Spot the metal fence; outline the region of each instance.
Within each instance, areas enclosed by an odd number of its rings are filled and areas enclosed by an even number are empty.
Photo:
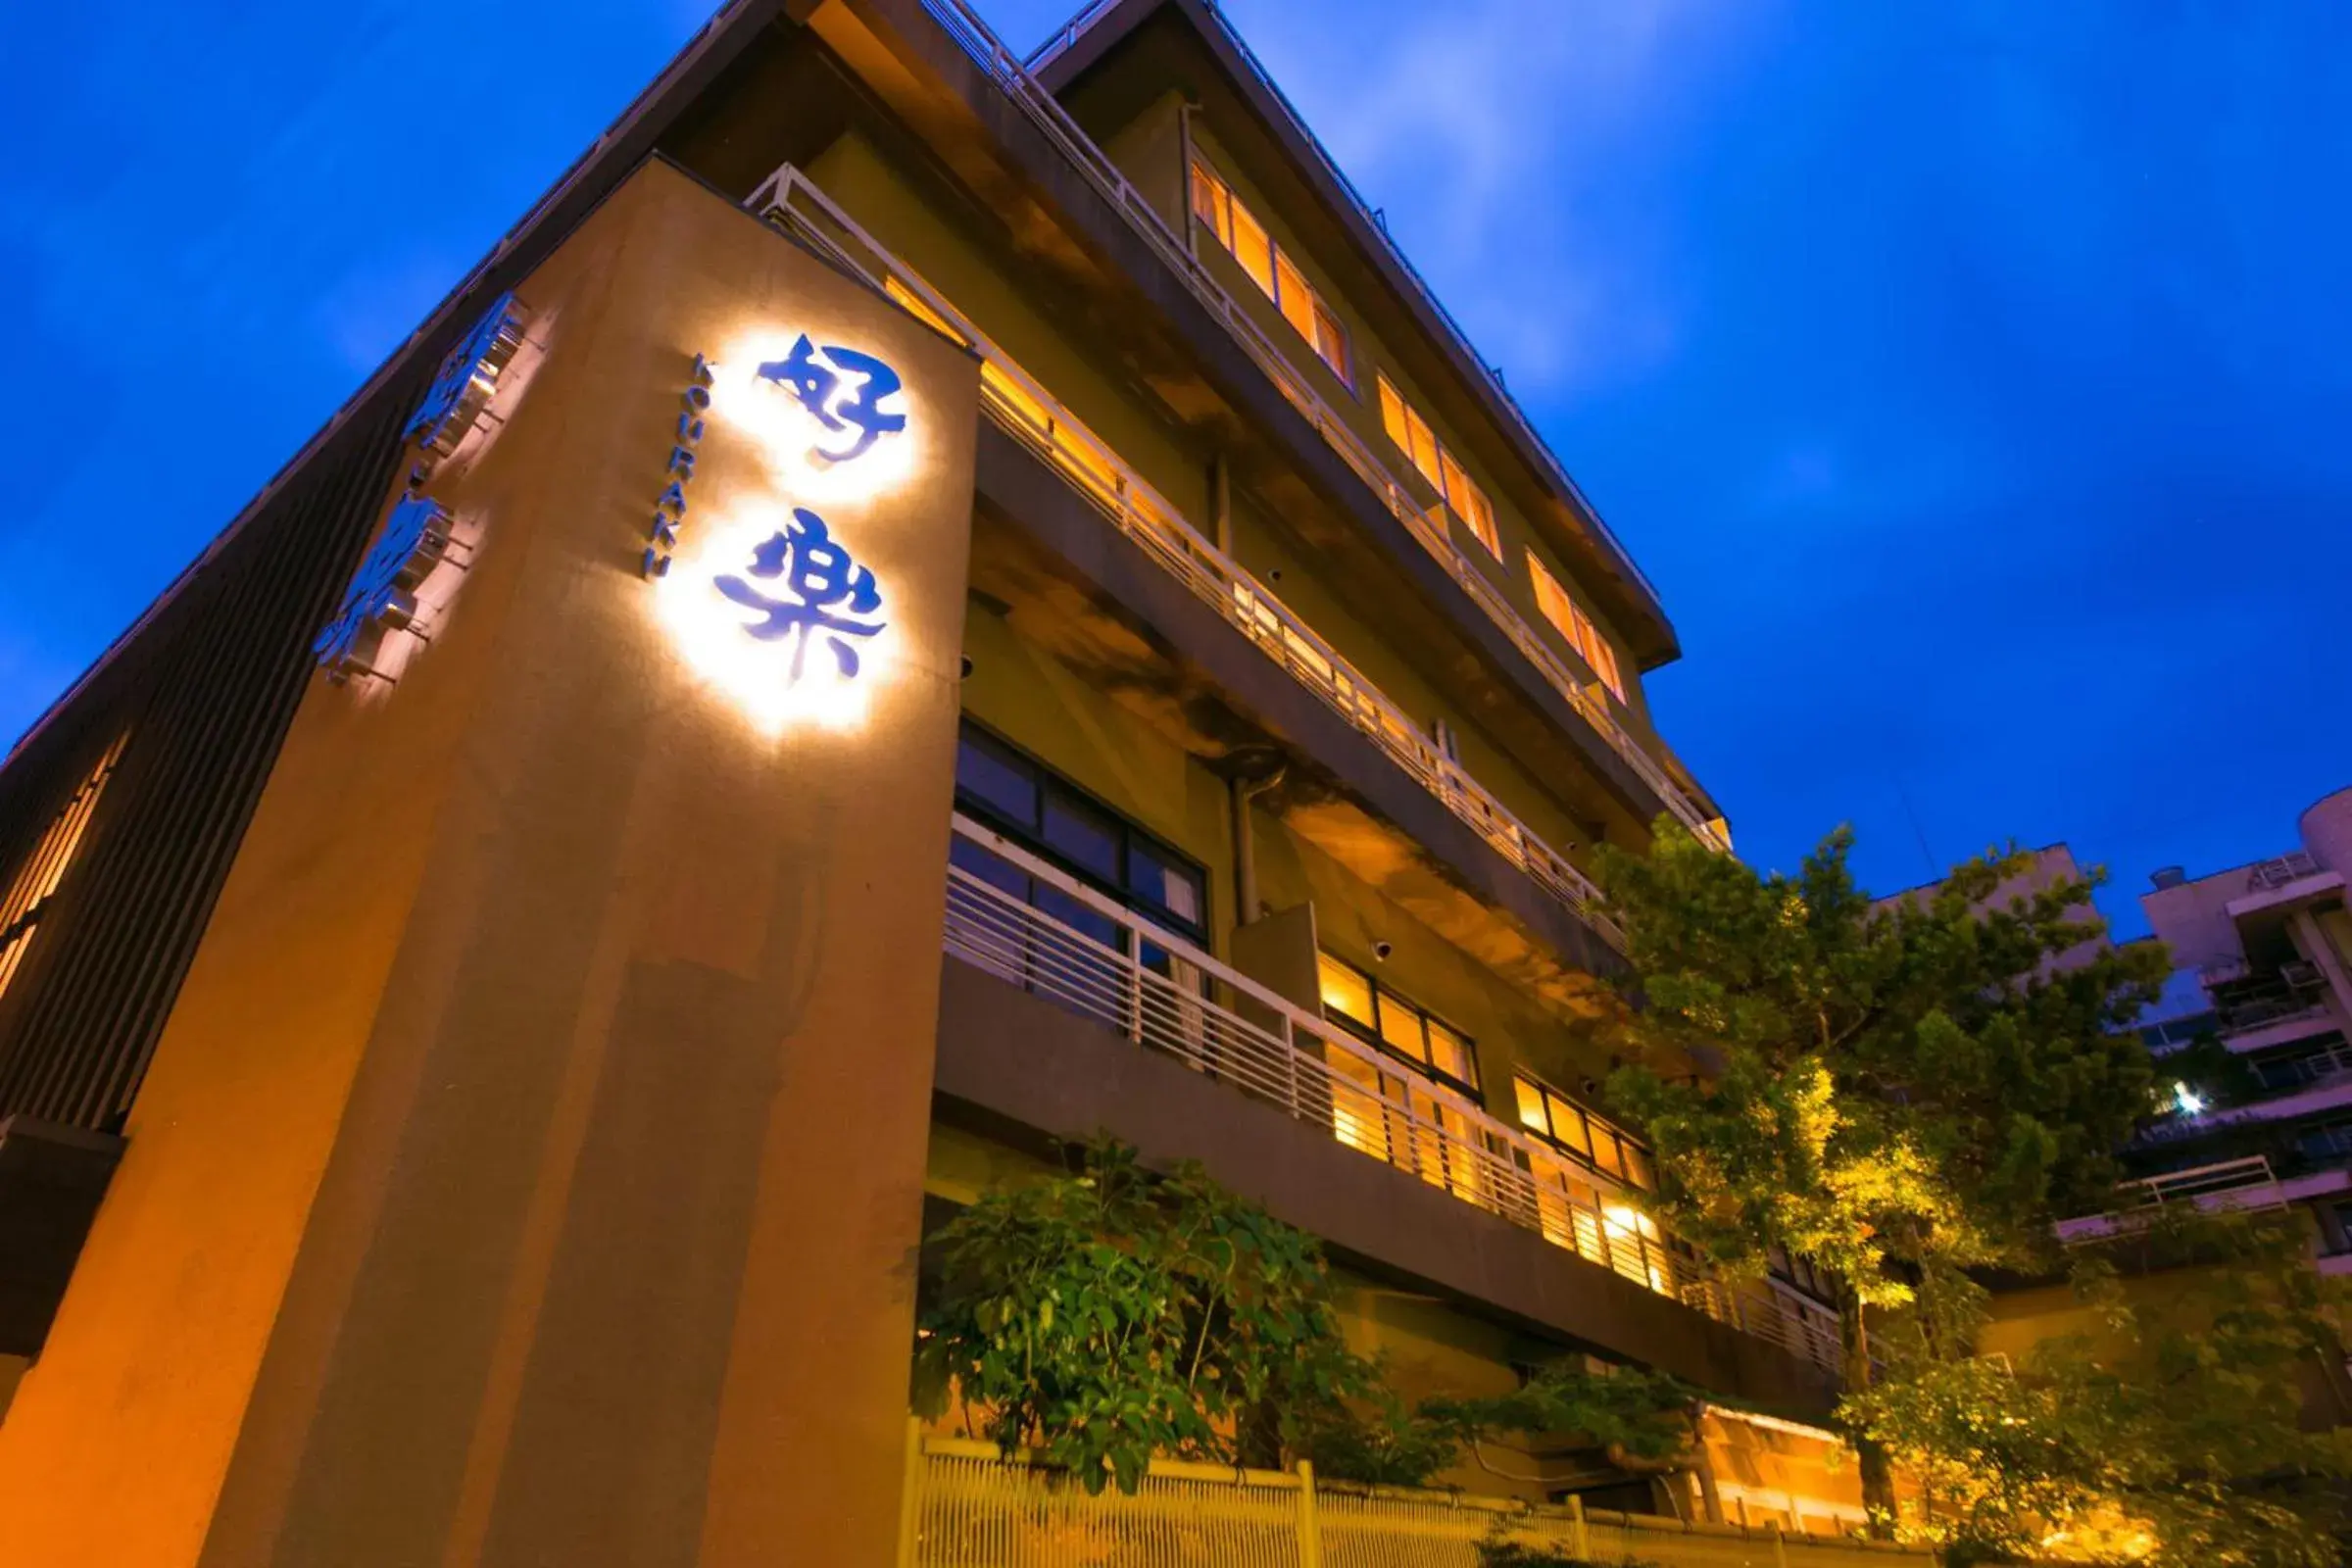
[[[957,816],[943,946],[948,954],[1218,1080],[1361,1152],[1640,1284],[1836,1372],[1841,1363],[1835,1313],[1791,1292],[1730,1285],[1714,1276],[1642,1210],[1639,1195],[1494,1116],[1473,1101],[1404,1069],[1345,1032],[967,818]]]
[[[909,1481],[903,1517],[900,1568],[1480,1568],[1482,1545],[1509,1541],[1572,1553],[1590,1563],[1676,1568],[1865,1568],[1873,1562],[1931,1563],[1926,1553],[1845,1538],[1785,1533],[1779,1525],[1721,1527],[1578,1507],[1532,1507],[1506,1499],[1317,1484],[1309,1466],[1280,1473],[1155,1461],[1136,1494],[1090,1494],[1069,1480],[1024,1462],[1004,1460],[991,1445],[909,1435]]]
[[[1596,729],[1677,818],[1704,843],[1729,851],[1723,828],[1688,796],[1611,711],[1606,701],[1533,630],[1504,596],[1453,542],[1440,507],[1421,503],[1414,490],[1329,405],[1144,196],[965,0],[922,0],[926,7],[1027,118],[1103,196],[1137,235],[1167,264],[1288,400],[1582,717]]]

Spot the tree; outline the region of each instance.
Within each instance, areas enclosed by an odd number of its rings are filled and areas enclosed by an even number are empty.
[[[1133,1149],[1106,1139],[1087,1148],[1078,1169],[1032,1185],[987,1195],[933,1234],[944,1274],[918,1328],[916,1405],[935,1416],[959,1396],[967,1419],[1008,1454],[1026,1448],[1098,1492],[1110,1484],[1132,1494],[1155,1455],[1273,1468],[1304,1456],[1331,1478],[1414,1487],[1469,1458],[1493,1471],[1482,1446],[1508,1432],[1580,1433],[1633,1469],[1683,1465],[1694,1449],[1697,1393],[1668,1377],[1635,1371],[1595,1372],[1575,1361],[1543,1371],[1514,1394],[1489,1398],[1432,1398],[1410,1407],[1387,1386],[1380,1362],[1349,1350],[1341,1335],[1326,1264],[1314,1240],[1234,1196],[1190,1162],[1162,1175],[1142,1167]]]
[[[2113,1152],[2155,1105],[2146,1052],[2124,1028],[2156,994],[2168,967],[2161,950],[2107,947],[2088,905],[2097,877],[2032,881],[2033,857],[2011,851],[1967,861],[1936,887],[1880,902],[1857,887],[1847,866],[1850,833],[1832,834],[1793,875],[1765,874],[1707,849],[1663,817],[1646,858],[1604,849],[1597,877],[1628,941],[1629,969],[1617,982],[1624,1004],[1592,1026],[1623,1065],[1610,1076],[1610,1098],[1643,1124],[1658,1156],[1662,1217],[1734,1277],[1761,1274],[1774,1248],[1804,1255],[1838,1283],[1848,1391],[1871,1390],[1874,1316],[1913,1306],[1930,1334],[1949,1316],[1934,1298],[1964,1290],[1964,1268],[2046,1261],[2056,1216],[2106,1207],[2117,1177]],[[1867,1429],[1855,1428],[1866,1496],[1880,1534],[1889,1528],[1894,1498],[1885,1451]]]
[[[2014,1371],[1988,1359],[1932,1357],[1845,1404],[1845,1412],[1920,1480],[1929,1505],[1904,1526],[1909,1539],[1937,1546],[1951,1565],[1996,1560],[2133,1560],[2152,1568],[2330,1568],[2341,1560],[2352,1473],[2352,1433],[2302,1429],[2303,1379],[2341,1365],[2334,1285],[2309,1266],[2300,1228],[2274,1217],[2199,1214],[2192,1208],[2135,1222],[2123,1244],[2134,1270],[2165,1269],[2161,1288],[2131,1291],[2105,1255],[2078,1259],[2076,1292],[2093,1315],[2094,1331],[2041,1342]]]
[[[1091,1147],[1078,1173],[985,1197],[935,1233],[946,1275],[937,1302],[922,1318],[916,1362],[918,1404],[937,1414],[953,1393],[1007,1455],[1026,1446],[1099,1493],[1107,1483],[1133,1493],[1153,1455],[1241,1464],[1276,1465],[1306,1413],[1375,1393],[1374,1369],[1341,1340],[1322,1257],[1314,1240],[1243,1201],[1189,1163],[1161,1176],[1141,1167],[1133,1148],[1105,1140]]]

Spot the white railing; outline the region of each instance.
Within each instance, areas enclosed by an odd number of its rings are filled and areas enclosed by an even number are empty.
[[[2321,868],[2315,858],[2307,852],[2297,851],[2257,863],[2248,870],[2247,886],[2250,891],[2271,891],[2318,874]]]
[[[1769,1341],[1833,1372],[1840,1362],[1836,1314],[1788,1290],[1735,1287],[1717,1278],[1663,1234],[1626,1188],[1494,1117],[1473,1100],[1425,1078],[1170,933],[959,813],[942,946],[949,955],[1220,1081],[1284,1114],[1654,1291]],[[1042,899],[1096,928],[1093,934],[1038,906]]]
[[[1453,542],[1439,506],[1425,506],[1338,414],[1141,193],[964,0],[922,0],[923,4],[1024,114],[1103,195],[1137,234],[1169,266],[1299,412],[1577,712],[1601,735],[1678,820],[1703,842],[1728,852],[1725,832],[1668,774],[1612,712],[1596,682],[1582,680],[1525,620],[1499,590]]]
[[[787,164],[769,177],[748,204],[754,212],[821,249],[975,352],[982,362],[982,406],[997,422],[1042,457],[1157,563],[1381,750],[1497,852],[1592,926],[1614,948],[1624,947],[1623,933],[1601,910],[1598,890],[1564,855],[1546,843],[1439,748],[1402,710],[1261,584],[1216,548],[1111,448],[1074,417],[939,292],[858,226],[798,169]]]
[[[2235,1158],[2125,1182],[2119,1188],[2127,1205],[2123,1209],[2063,1220],[2055,1228],[2061,1241],[2071,1246],[2100,1240],[2146,1221],[2151,1212],[2169,1203],[2189,1202],[2205,1210],[2272,1211],[2287,1206],[2284,1190],[2266,1155]]]

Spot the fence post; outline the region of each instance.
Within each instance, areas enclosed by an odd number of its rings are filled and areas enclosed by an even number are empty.
[[[1775,1568],[1788,1568],[1788,1561],[1786,1548],[1784,1529],[1780,1520],[1776,1518],[1770,1522]]]
[[[905,1457],[897,1562],[898,1568],[915,1568],[918,1558],[918,1541],[924,1474],[923,1435],[921,1419],[910,1414],[906,1425]]]
[[[1573,1552],[1580,1559],[1591,1560],[1592,1556],[1585,1508],[1580,1494],[1571,1494],[1567,1499],[1571,1516],[1571,1540]]]
[[[1316,1494],[1313,1468],[1309,1460],[1302,1458],[1297,1461],[1296,1470],[1299,1488],[1298,1520],[1299,1568],[1322,1568],[1323,1560],[1316,1508]]]

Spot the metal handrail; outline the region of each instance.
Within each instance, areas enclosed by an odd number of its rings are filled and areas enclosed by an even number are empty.
[[[1466,330],[1391,234],[1384,216],[1364,197],[1215,0],[1205,6],[1227,41],[1289,120],[1292,127],[1324,172],[1355,210],[1360,220],[1470,364],[1550,475],[1573,498],[1584,515],[1605,539],[1627,570],[1655,605],[1663,598],[1535,426],[1495,367],[1481,354]],[[1097,0],[1024,60],[1026,70],[1042,71],[1120,0]]]
[[[925,7],[1024,114],[1104,196],[1137,235],[1169,266],[1300,413],[1579,715],[1594,728],[1679,821],[1702,842],[1728,853],[1727,837],[1620,722],[1602,698],[1545,644],[1494,585],[1451,540],[1440,507],[1427,507],[1328,404],[1161,216],[964,0],[921,0]]]
[[[1524,823],[1435,743],[1403,710],[1258,581],[1216,548],[1166,500],[931,285],[862,229],[797,168],[785,164],[761,185],[747,205],[763,220],[781,224],[930,320],[981,358],[983,408],[996,421],[1049,463],[1166,570],[1380,749],[1499,854],[1575,912],[1616,949],[1624,949],[1623,931],[1602,911],[1599,891],[1582,871]]]
[[[943,945],[946,954],[1221,1081],[1287,1115],[1631,1280],[1836,1371],[1840,1359],[1835,1313],[1790,1292],[1739,1290],[1675,1245],[1643,1214],[1634,1193],[1501,1122],[1471,1098],[1424,1078],[1166,929],[1094,890],[960,812],[952,824],[957,841],[980,852],[983,864],[1051,889],[1057,905],[1077,905],[1111,934],[1083,932],[965,863],[951,863]]]

